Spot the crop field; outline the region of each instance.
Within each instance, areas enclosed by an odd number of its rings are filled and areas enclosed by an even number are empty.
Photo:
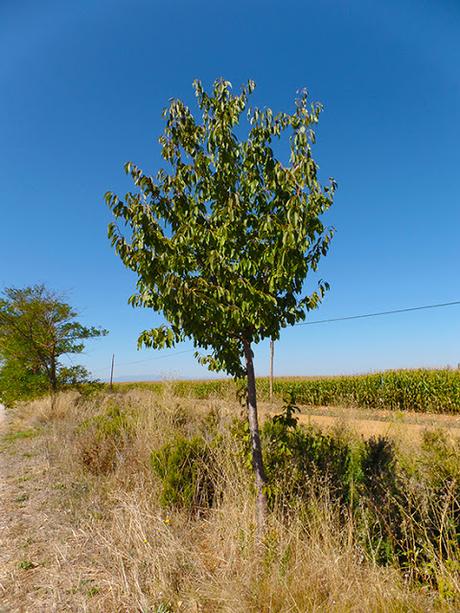
[[[395,411],[410,411],[423,413],[460,414],[460,370],[437,370],[419,369],[417,370],[394,370],[363,375],[309,378],[276,378],[274,382],[274,397],[281,399],[292,392],[298,404],[314,406],[342,406]],[[142,382],[116,384],[115,388],[119,391],[142,388],[161,394],[168,392],[177,397],[185,397],[199,399],[234,399],[239,387],[231,379],[216,379],[218,380]],[[259,378],[257,382],[258,397],[263,401],[269,398],[269,378]]]

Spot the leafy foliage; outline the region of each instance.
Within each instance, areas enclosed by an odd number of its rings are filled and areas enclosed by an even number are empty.
[[[197,511],[211,506],[213,502],[215,489],[212,477],[212,469],[213,461],[209,446],[202,437],[196,436],[190,439],[178,435],[178,437],[160,449],[151,453],[151,465],[153,470],[160,478],[162,482],[161,502],[163,506],[183,508],[193,511]]]
[[[163,313],[169,324],[141,333],[138,344],[156,348],[171,347],[178,341],[191,338],[196,346],[212,353],[199,359],[212,370],[223,370],[238,378],[246,374],[243,364],[244,344],[278,337],[281,328],[304,318],[305,311],[317,307],[328,286],[320,280],[317,291],[303,295],[303,285],[309,270],[316,270],[321,256],[327,253],[332,233],[323,226],[320,217],[331,205],[335,188],[334,181],[323,187],[318,178],[318,167],[312,156],[312,146],[315,141],[314,127],[320,116],[321,104],[308,105],[306,91],[301,92],[292,113],[273,113],[271,109],[247,109],[249,97],[256,85],[250,80],[238,95],[233,95],[229,81],[218,80],[209,94],[197,80],[194,84],[201,120],[197,121],[188,107],[180,100],[173,100],[164,112],[166,126],[160,141],[167,166],[152,177],[130,162],[124,167],[133,180],[137,191],[128,193],[123,200],[108,191],[106,200],[116,219],[124,222],[129,229],[127,237],[115,222],[109,225],[109,236],[122,262],[138,274],[137,293],[130,298],[131,305],[147,307]],[[274,155],[273,142],[287,134],[289,138],[290,159],[286,166]],[[235,134],[243,131],[242,120],[247,115],[247,139],[239,140]]]
[[[107,334],[105,330],[93,327],[86,327],[76,320],[77,314],[72,307],[42,285],[38,285],[22,289],[6,288],[0,301],[0,399],[9,406],[17,400],[30,398],[84,382],[89,380],[89,374],[82,366],[64,367],[59,360],[62,355],[77,354],[83,352],[85,340]]]
[[[0,371],[0,401],[7,407],[12,406],[17,400],[29,400],[40,396],[47,393],[49,389],[49,383],[45,373],[35,371],[29,368],[20,361],[21,360],[2,360]]]
[[[344,523],[352,516],[358,543],[377,564],[398,563],[411,577],[435,585],[444,579],[434,572],[441,560],[447,567],[460,568],[460,442],[448,440],[442,432],[426,432],[421,454],[417,452],[410,461],[395,446],[392,440],[382,437],[359,440],[339,432],[325,432],[313,427],[303,428],[296,424],[288,403],[281,415],[265,422],[261,433],[264,444],[264,461],[267,473],[267,493],[270,506],[287,519],[292,513],[315,512],[314,501],[326,496],[335,507]],[[247,421],[236,421],[231,431],[239,443],[239,452],[249,469],[250,463],[250,442]]]

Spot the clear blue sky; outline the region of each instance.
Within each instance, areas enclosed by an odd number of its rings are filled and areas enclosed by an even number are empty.
[[[130,159],[153,173],[161,163],[157,138],[162,130],[161,110],[172,96],[193,102],[192,80],[199,77],[206,85],[222,75],[237,87],[251,77],[257,84],[255,103],[288,111],[297,89],[306,85],[312,97],[325,105],[318,134],[317,159],[323,173],[338,180],[339,190],[328,221],[338,229],[329,255],[321,264],[321,275],[331,283],[331,291],[321,309],[309,317],[316,319],[460,299],[460,205],[458,180],[460,164],[460,3],[454,0],[320,1],[200,1],[81,0],[77,2],[6,0],[0,1],[0,286],[23,286],[39,282],[66,293],[87,323],[104,325],[111,335],[90,344],[82,361],[103,378],[107,374],[111,353],[116,352],[118,376],[208,376],[188,352],[157,360],[157,352],[136,352],[137,333],[162,321],[159,316],[126,305],[136,280],[112,251],[105,234],[110,217],[102,197],[108,188],[123,193],[128,186],[121,165]],[[276,370],[281,375],[356,372],[386,368],[457,364],[460,360],[460,306],[439,310],[285,330],[277,349]],[[267,345],[262,345],[256,354],[258,374],[267,373]],[[134,360],[151,360],[123,366]]]

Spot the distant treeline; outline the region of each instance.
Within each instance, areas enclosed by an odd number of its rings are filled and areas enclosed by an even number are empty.
[[[317,406],[353,406],[365,408],[440,413],[460,413],[460,370],[437,370],[419,369],[417,370],[395,370],[363,375],[310,378],[275,378],[273,388],[275,397],[281,399],[293,392],[296,403]],[[234,399],[239,389],[238,384],[230,379],[197,381],[185,380],[154,382],[132,382],[115,384],[114,388],[118,391],[140,388],[149,389],[159,394],[170,393],[175,396],[202,399],[215,398]],[[257,383],[258,396],[262,401],[269,399],[269,378],[258,378]]]

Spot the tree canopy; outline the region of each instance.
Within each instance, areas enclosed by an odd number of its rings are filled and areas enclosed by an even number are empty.
[[[81,366],[64,366],[59,359],[62,355],[79,354],[84,350],[86,340],[106,334],[105,330],[94,327],[86,327],[76,320],[77,314],[72,307],[43,285],[36,285],[25,289],[6,288],[0,300],[0,399],[7,404],[19,399],[23,399],[49,392],[54,393],[64,386],[88,380],[88,372]]]
[[[110,224],[109,235],[122,261],[138,274],[137,291],[130,299],[132,305],[151,308],[162,313],[169,324],[145,331],[139,336],[139,345],[156,348],[169,347],[187,338],[192,339],[196,347],[209,350],[210,354],[199,358],[213,370],[224,370],[237,378],[245,375],[243,340],[254,344],[267,337],[277,339],[282,328],[305,318],[305,313],[318,305],[328,286],[321,280],[314,292],[302,294],[308,270],[316,270],[321,257],[327,253],[333,230],[324,227],[320,217],[332,204],[335,183],[332,179],[323,187],[318,178],[318,167],[311,154],[316,135],[313,128],[318,121],[322,105],[308,104],[306,91],[300,92],[293,112],[274,114],[271,109],[247,108],[249,96],[256,85],[251,81],[235,96],[228,81],[218,80],[209,94],[197,80],[194,84],[200,115],[199,121],[182,101],[174,99],[163,113],[167,124],[160,141],[167,166],[152,177],[130,162],[124,168],[131,176],[137,189],[121,198],[108,191],[106,199],[116,219],[125,222],[129,228],[127,237],[117,223]],[[285,164],[274,155],[273,143],[288,133],[289,161]],[[241,140],[236,136],[245,118],[247,122],[247,137]]]

